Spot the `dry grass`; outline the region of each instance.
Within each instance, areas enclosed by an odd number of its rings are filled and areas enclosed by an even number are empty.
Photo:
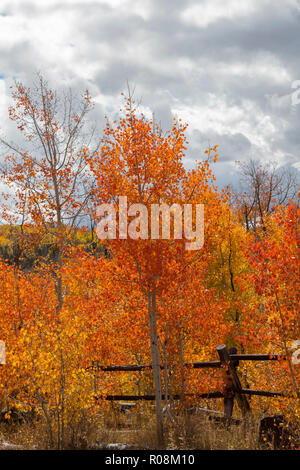
[[[259,427],[259,417],[253,418],[246,423],[237,425],[233,424],[229,425],[215,422],[204,414],[188,416],[177,416],[173,424],[166,417],[165,426],[165,443],[164,448],[169,449],[231,450],[235,449],[240,450],[246,449],[259,450],[263,448],[272,449],[272,444],[268,443],[262,445],[258,443]],[[132,411],[124,414],[111,409],[96,416],[91,420],[83,420],[73,432],[68,432],[65,448],[70,449],[84,449],[109,448],[110,444],[123,444],[129,449],[157,449],[154,416],[150,414],[140,415]],[[45,424],[41,418],[38,422],[15,425],[0,424],[0,449],[2,441],[8,443],[19,446],[24,449],[49,449]]]

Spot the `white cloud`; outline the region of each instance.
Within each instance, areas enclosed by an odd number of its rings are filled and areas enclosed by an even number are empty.
[[[262,157],[276,157],[283,163],[287,161],[294,165],[299,156],[300,133],[299,128],[300,106],[293,109],[289,104],[292,82],[299,78],[299,30],[297,19],[300,3],[296,0],[286,0],[283,4],[269,0],[190,0],[186,2],[178,0],[78,0],[2,0],[0,8],[0,76],[4,74],[7,85],[17,78],[28,83],[36,71],[41,71],[55,88],[63,85],[72,86],[75,93],[89,87],[97,104],[96,111],[101,118],[104,113],[116,117],[121,104],[120,92],[126,90],[126,81],[136,88],[136,98],[142,98],[143,111],[149,116],[154,109],[158,114],[157,119],[167,124],[172,112],[189,123],[190,132],[197,130],[213,139],[218,136],[224,143],[228,157],[234,161],[241,149],[248,149]],[[3,131],[7,124],[8,87],[4,89],[4,81],[0,79],[0,126]]]
[[[238,21],[262,11],[274,10],[281,10],[283,15],[289,8],[300,10],[300,5],[298,0],[285,0],[285,4],[284,6],[278,2],[271,0],[202,0],[193,4],[184,11],[182,15],[183,20],[189,24],[193,24],[199,27],[204,28],[208,27],[221,20],[225,20]]]
[[[182,16],[185,21],[196,25],[200,27],[206,27],[222,19],[238,20],[240,18],[250,14],[253,14],[258,4],[254,1],[228,0],[227,1],[221,0],[202,0],[200,3],[193,5],[185,10]]]

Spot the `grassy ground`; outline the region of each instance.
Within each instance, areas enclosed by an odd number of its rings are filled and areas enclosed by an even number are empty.
[[[274,448],[272,440],[259,442],[259,416],[246,423],[227,425],[223,423],[214,421],[204,414],[189,416],[178,416],[173,423],[166,419],[165,424],[165,443],[164,448],[169,449],[231,450],[236,449],[250,449],[257,450]],[[154,416],[142,416],[130,411],[131,412],[118,414],[109,412],[97,416],[91,421],[82,423],[67,436],[65,448],[90,449],[120,448],[133,449],[157,449],[156,442]],[[34,423],[12,424],[0,424],[0,449],[14,448],[29,449],[45,449],[49,448],[45,423],[41,420]],[[292,446],[296,447],[295,441]]]

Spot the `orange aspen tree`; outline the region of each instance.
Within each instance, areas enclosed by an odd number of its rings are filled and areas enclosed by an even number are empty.
[[[222,203],[211,183],[213,179],[208,160],[216,155],[216,149],[211,149],[206,159],[198,164],[195,170],[188,171],[184,168],[183,161],[186,149],[185,125],[175,120],[171,129],[165,135],[158,125],[139,114],[130,96],[126,101],[123,115],[118,122],[107,123],[104,136],[98,152],[86,157],[97,182],[97,203],[114,204],[115,215],[119,222],[116,226],[116,237],[107,236],[106,242],[112,258],[112,277],[117,286],[126,286],[127,290],[137,290],[142,293],[148,313],[150,346],[151,352],[156,405],[157,440],[161,446],[163,441],[162,389],[159,338],[160,319],[165,318],[160,302],[170,291],[175,282],[177,286],[193,274],[193,265],[202,254],[202,245],[195,251],[185,249],[187,240],[191,241],[196,236],[176,238],[173,231],[170,238],[163,232],[161,217],[159,227],[162,237],[152,233],[152,206],[179,204],[181,208],[186,204],[206,204],[209,220],[207,226],[215,224]],[[129,219],[125,223],[119,220],[120,206],[124,200],[120,196],[126,197]],[[172,206],[171,220],[175,218],[178,207]],[[192,221],[196,224],[196,215],[194,210]]]

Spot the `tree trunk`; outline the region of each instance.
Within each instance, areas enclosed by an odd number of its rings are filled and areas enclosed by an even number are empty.
[[[162,447],[164,443],[163,426],[162,394],[161,378],[160,371],[160,365],[159,346],[157,328],[156,296],[156,292],[154,290],[148,297],[148,308],[149,320],[150,338],[151,348],[152,362],[153,374],[155,393],[156,415],[156,422],[157,438],[158,446]]]

